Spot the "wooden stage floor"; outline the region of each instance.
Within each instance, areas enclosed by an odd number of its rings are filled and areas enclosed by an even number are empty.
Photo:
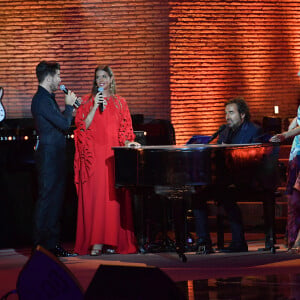
[[[88,255],[59,259],[63,264],[75,277],[84,291],[87,290],[98,268],[102,265],[131,267],[136,266],[144,268],[156,267],[169,276],[183,292],[188,299],[300,299],[300,254],[288,252],[282,238],[278,240],[276,253],[257,251],[264,246],[264,237],[260,234],[247,234],[249,252],[243,253],[215,253],[207,255],[198,255],[193,252],[186,253],[187,262],[183,263],[175,252],[169,252],[123,255],[115,254],[93,257]],[[15,289],[18,276],[31,254],[31,249],[27,247],[16,249],[0,249],[0,298],[9,291]],[[18,299],[17,295],[11,295],[8,299]],[[118,283],[114,282],[114,287],[118,290]],[[152,286],[155,290],[155,280]],[[160,299],[158,290],[157,299]],[[72,245],[66,244],[67,248]]]

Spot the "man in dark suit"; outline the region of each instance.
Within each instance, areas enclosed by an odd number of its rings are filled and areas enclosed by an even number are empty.
[[[54,93],[58,88],[60,81],[60,65],[55,62],[41,61],[36,68],[36,73],[39,84],[38,89],[32,100],[31,109],[34,118],[38,136],[38,142],[36,146],[36,159],[38,182],[38,197],[36,205],[34,229],[34,248],[39,244],[57,256],[74,256],[59,245],[60,221],[61,211],[64,198],[65,178],[65,153],[66,141],[64,133],[70,126],[72,120],[73,106],[76,100],[76,95],[69,91],[65,98],[65,110],[62,114],[55,99]]]
[[[219,134],[218,144],[240,144],[255,143],[257,138],[262,135],[262,129],[250,121],[250,115],[248,105],[241,96],[228,101],[225,105],[225,113],[227,123],[225,129]],[[248,251],[248,247],[244,235],[243,225],[241,212],[236,200],[236,195],[234,187],[231,184],[229,177],[227,183],[222,183],[222,187],[217,191],[216,196],[218,203],[223,206],[229,220],[232,234],[232,242],[228,248],[223,249],[224,252],[244,252]],[[198,240],[197,246],[204,248],[205,253],[209,253],[213,251],[208,225],[207,206],[206,201],[195,200],[197,206],[194,210],[196,229]]]

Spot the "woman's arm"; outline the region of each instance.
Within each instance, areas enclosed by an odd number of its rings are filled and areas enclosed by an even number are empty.
[[[287,139],[295,136],[300,134],[300,126],[299,126],[295,128],[294,129],[283,132],[272,137],[271,138],[269,141],[272,142],[282,142]]]
[[[104,110],[105,108],[104,97],[102,93],[103,92],[98,92],[95,97],[94,100],[94,106],[93,104],[92,108],[88,114],[85,120],[86,128],[87,129],[89,128],[94,118],[96,112],[101,102],[102,104],[103,102]]]
[[[289,131],[297,127],[298,126],[297,123],[297,117],[295,117],[290,124],[288,128],[288,132]]]

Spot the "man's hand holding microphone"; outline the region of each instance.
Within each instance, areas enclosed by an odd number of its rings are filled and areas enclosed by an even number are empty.
[[[64,85],[60,85],[60,90],[61,90],[66,94],[65,99],[65,103],[66,105],[70,105],[74,107],[74,108],[78,108],[81,104],[81,98],[76,96],[75,93],[67,89]]]

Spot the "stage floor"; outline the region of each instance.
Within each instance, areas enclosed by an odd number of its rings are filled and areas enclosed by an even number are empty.
[[[257,234],[247,235],[249,252],[243,253],[215,253],[207,255],[198,255],[193,252],[186,253],[187,263],[182,262],[176,252],[169,252],[123,255],[116,254],[96,256],[80,256],[69,258],[60,258],[60,260],[70,271],[77,280],[83,291],[87,290],[96,272],[101,265],[132,267],[133,266],[145,268],[156,267],[169,276],[183,292],[187,299],[300,299],[300,254],[288,252],[284,245],[283,239],[278,239],[276,254],[257,250],[264,247],[264,236]],[[30,257],[32,250],[28,247],[17,249],[0,249],[0,297],[16,287],[16,283],[20,272]],[[11,295],[8,299],[18,299],[16,295]],[[118,282],[114,282],[114,287],[118,290]],[[157,299],[161,299],[158,291]],[[155,290],[155,280],[152,286]]]

